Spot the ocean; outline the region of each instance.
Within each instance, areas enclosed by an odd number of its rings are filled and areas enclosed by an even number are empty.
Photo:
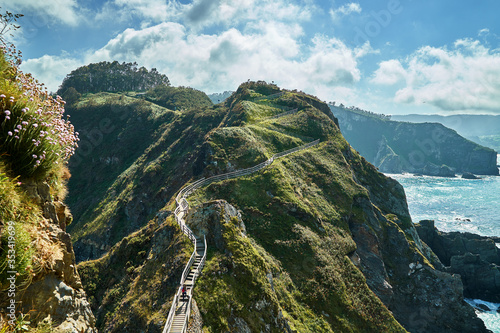
[[[500,236],[500,176],[481,176],[483,179],[473,180],[458,178],[448,178],[424,176],[416,176],[409,174],[388,174],[387,176],[395,179],[403,185],[406,194],[409,209],[413,222],[417,223],[421,220],[428,219],[435,220],[436,227],[442,231],[451,231],[470,232],[486,236]],[[480,300],[467,299],[468,303],[474,306],[478,315],[489,329],[496,333],[500,333],[500,314],[496,311],[500,309],[500,304],[491,303]],[[486,305],[491,311],[478,310],[478,304]]]

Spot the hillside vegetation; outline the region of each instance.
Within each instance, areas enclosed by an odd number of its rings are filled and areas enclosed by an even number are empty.
[[[87,136],[93,154],[78,154],[70,165],[74,176],[70,184],[70,203],[76,215],[72,228],[78,260],[95,259],[79,264],[101,330],[115,332],[133,329],[139,320],[146,331],[160,331],[173,297],[174,283],[189,252],[187,245],[163,240],[153,235],[170,230],[168,240],[176,239],[180,233],[171,215],[175,207],[174,197],[178,190],[191,180],[253,166],[278,152],[320,139],[320,144],[280,159],[257,173],[212,184],[189,197],[192,209],[186,221],[197,232],[207,232],[209,252],[205,269],[194,290],[198,316],[205,332],[237,331],[362,332],[401,332],[431,327],[430,332],[450,332],[457,329],[467,332],[485,332],[472,309],[463,303],[462,291],[457,279],[434,269],[435,258],[421,242],[411,222],[402,187],[395,181],[377,172],[375,168],[354,151],[343,137],[327,105],[310,95],[288,91],[263,82],[247,82],[222,104],[170,110],[136,97],[114,94],[86,95],[71,110],[76,127],[86,134],[101,125],[87,114],[100,115],[105,124],[114,124],[111,130],[101,129],[103,139],[92,145],[92,135]],[[174,263],[161,255],[161,246],[178,258]],[[433,313],[432,308],[438,301],[445,311]],[[133,312],[123,311],[128,304],[135,304]],[[415,312],[424,314],[424,320],[412,317]],[[227,211],[239,211],[240,215],[227,216]],[[296,110],[281,117],[274,117],[290,110]],[[123,269],[117,265],[129,261]]]

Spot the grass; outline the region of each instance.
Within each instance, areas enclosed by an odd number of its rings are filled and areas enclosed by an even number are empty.
[[[170,302],[177,289],[182,272],[193,250],[192,245],[182,233],[171,215],[160,228],[154,221],[120,241],[103,258],[78,264],[78,269],[92,309],[96,317],[96,326],[100,331],[113,332],[120,332],[126,327],[131,330],[136,330],[149,326],[161,330],[162,326],[170,308]]]
[[[306,107],[304,111],[268,122],[262,122],[235,128],[219,128],[209,138],[221,174],[228,162],[239,167],[247,166],[242,161],[257,163],[279,150],[302,144],[303,136],[321,137],[323,142],[319,145],[275,161],[272,165],[254,174],[212,184],[195,192],[189,199],[193,206],[215,199],[225,199],[242,212],[249,238],[241,237],[232,224],[226,222],[224,236],[228,251],[212,253],[196,290],[197,300],[208,332],[228,331],[233,323],[228,322],[228,318],[243,318],[252,331],[259,331],[261,323],[254,317],[255,311],[248,311],[257,304],[252,292],[266,300],[269,308],[281,310],[291,326],[301,332],[370,332],[374,331],[401,332],[405,331],[369,288],[364,277],[346,256],[357,248],[351,237],[346,217],[350,216],[351,221],[364,221],[364,213],[352,204],[359,197],[369,198],[370,192],[354,177],[358,172],[366,184],[373,182],[385,187],[386,178],[377,176],[350,147],[342,137],[331,119],[311,107]],[[249,151],[258,150],[260,158],[249,158],[243,154]],[[270,284],[266,277],[270,271],[274,277],[274,290],[269,290]],[[259,105],[259,115],[266,115],[264,106]],[[259,312],[260,317],[267,316]]]

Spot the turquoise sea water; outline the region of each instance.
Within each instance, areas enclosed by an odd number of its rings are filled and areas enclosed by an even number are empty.
[[[398,175],[390,174],[389,176],[400,182],[404,186],[410,213],[414,223],[424,219],[430,219],[435,220],[435,224],[438,229],[444,231],[456,231],[477,233],[486,236],[500,236],[500,176],[485,176],[479,180],[470,180],[459,178],[449,178],[422,176],[416,176],[408,174]],[[495,333],[500,333],[500,315],[497,311],[500,305],[479,300],[466,300],[472,305],[483,304],[489,307],[491,311],[476,311],[487,327]]]
[[[424,176],[415,176],[408,174],[402,175],[387,175],[401,182],[404,187],[411,216],[415,223],[424,219],[435,219],[436,227],[443,231],[452,231],[471,232],[489,236],[500,236],[500,176],[483,176],[483,179],[473,180],[458,178],[448,178]]]

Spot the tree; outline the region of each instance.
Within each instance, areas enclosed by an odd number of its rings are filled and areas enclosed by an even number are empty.
[[[80,93],[114,92],[125,91],[146,91],[161,85],[169,86],[170,82],[167,76],[158,72],[155,68],[149,71],[144,67],[138,68],[137,63],[119,63],[118,61],[108,62],[104,61],[97,63],[92,63],[88,65],[80,67],[67,75],[57,93],[62,96],[71,86]]]
[[[13,43],[7,42],[6,37],[8,36],[13,37],[13,31],[18,29],[21,27],[14,23],[21,17],[25,15],[21,14],[14,14],[6,10],[5,14],[0,14],[0,47],[4,49],[7,56],[9,58],[13,61],[13,65],[19,66],[21,62],[21,51],[18,51]]]

